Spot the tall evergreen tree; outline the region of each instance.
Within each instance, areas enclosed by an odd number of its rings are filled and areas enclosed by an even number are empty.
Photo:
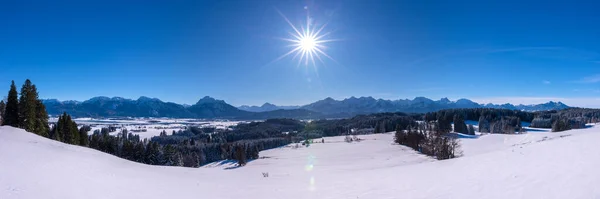
[[[23,85],[21,89],[21,94],[19,100],[19,126],[29,132],[35,132],[36,117],[37,93],[34,86],[28,78]]]
[[[7,100],[4,116],[4,121],[3,125],[7,125],[15,127],[19,127],[19,111],[18,98],[18,94],[14,81],[12,81],[8,95]]]
[[[41,100],[36,100],[36,114],[35,133],[42,136],[46,137],[50,137],[49,134],[48,115],[45,106]]]
[[[89,142],[89,139],[88,132],[91,131],[91,127],[86,125],[87,126],[82,126],[79,130],[79,145],[82,146],[88,146]]]
[[[453,119],[454,127],[454,132],[462,133],[467,134],[469,133],[465,122],[463,116],[459,114],[455,114]]]
[[[80,141],[79,131],[77,127],[77,124],[73,121],[72,120],[70,115],[67,115],[67,121],[69,132],[67,132],[71,134],[71,138],[70,142],[67,142],[70,144],[79,145]]]
[[[0,125],[4,124],[3,123],[3,119],[6,105],[4,101],[2,100],[0,100]]]
[[[83,139],[87,139],[87,132],[85,132],[85,137],[80,131],[77,127],[77,125],[65,111],[59,118],[56,124],[56,126],[52,132],[51,138],[65,143],[77,145],[87,144]]]
[[[58,141],[62,141],[63,139],[62,131],[63,133],[62,127],[63,127],[62,123],[63,119],[62,115],[59,115],[58,121],[56,123],[51,131],[51,133],[50,138]]]
[[[438,123],[437,129],[438,133],[447,133],[453,130],[451,124],[450,119],[445,116],[447,115],[438,115],[437,120],[437,125]]]

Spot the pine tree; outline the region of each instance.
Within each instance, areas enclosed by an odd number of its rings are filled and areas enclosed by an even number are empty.
[[[50,138],[55,140],[60,141],[62,142],[64,138],[63,134],[63,130],[62,129],[64,125],[63,124],[63,116],[61,115],[60,114],[58,120],[56,123],[53,128],[51,132],[51,134]]]
[[[244,166],[247,162],[246,152],[246,148],[245,145],[241,144],[243,145],[237,145],[235,148],[235,158],[238,162],[239,167],[240,166]]]
[[[447,133],[453,130],[451,124],[450,119],[447,118],[446,115],[438,115],[437,122],[438,126],[437,127],[437,132],[440,133]]]
[[[71,120],[71,116],[69,115],[67,115],[67,121],[69,132],[71,135],[72,136],[70,141],[69,144],[79,145],[80,139],[79,135],[79,131],[75,122]]]
[[[82,126],[79,130],[79,145],[82,146],[87,146],[89,145],[89,141],[88,132],[91,131],[91,127],[89,126]]]
[[[59,118],[51,134],[51,138],[65,143],[77,145],[87,144],[87,132],[90,129],[84,132],[80,132],[80,129],[77,128],[77,124],[72,120],[70,115],[69,115],[64,112]]]
[[[49,133],[48,116],[45,106],[41,100],[36,100],[36,116],[35,131],[34,133],[45,137],[49,137]]]
[[[405,135],[402,129],[401,129],[400,125],[396,125],[396,131],[394,137],[394,141],[399,144],[402,144],[404,139],[404,135]]]
[[[71,137],[68,133],[67,134],[68,130],[66,119],[66,112],[64,112],[62,116],[60,116],[58,121],[57,124],[57,131],[61,139],[59,140],[62,142],[68,143],[71,139]]]
[[[36,108],[37,92],[34,86],[28,78],[23,85],[21,89],[21,94],[19,100],[19,126],[29,132],[35,132],[36,120]]]
[[[453,119],[454,125],[454,132],[462,133],[467,134],[469,133],[466,125],[464,120],[462,116],[457,114],[456,116],[455,114]]]
[[[3,119],[4,117],[4,121],[3,125],[7,125],[15,127],[19,127],[19,112],[18,95],[16,87],[14,83],[14,81],[12,81],[8,95],[4,114]]]
[[[4,101],[2,100],[0,100],[0,125],[4,124],[3,123],[3,119],[6,105]]]

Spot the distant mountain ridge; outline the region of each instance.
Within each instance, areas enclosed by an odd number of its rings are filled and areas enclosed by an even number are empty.
[[[267,102],[260,106],[250,106],[244,105],[237,107],[239,109],[252,112],[259,112],[272,111],[281,109],[286,110],[294,109],[298,109],[301,107],[299,106],[278,106]]]
[[[564,109],[570,107],[560,102],[550,102],[542,104],[530,105],[519,105],[505,104],[501,105],[489,104],[479,104],[470,100],[462,98],[456,101],[451,101],[447,98],[442,98],[436,101],[423,97],[417,97],[411,100],[409,99],[387,100],[383,99],[377,99],[370,97],[362,97],[358,98],[354,97],[350,97],[342,100],[335,100],[331,98],[327,98],[307,105],[302,106],[299,108],[320,112],[325,114],[344,113],[362,114],[366,113],[393,112],[422,113],[436,111],[444,109],[461,108],[498,108],[528,111],[534,111],[557,110]]]
[[[207,96],[199,100],[195,105],[185,105],[169,102],[164,102],[159,99],[142,96],[136,100],[119,97],[110,97],[99,96],[82,102],[76,101],[61,101],[54,99],[43,100],[49,114],[56,115],[66,112],[75,117],[161,117],[184,118],[202,118],[211,119],[215,118],[234,119],[263,119],[283,117],[301,119],[314,119],[336,117],[347,117],[360,114],[391,112],[422,113],[454,108],[497,108],[530,111],[558,110],[568,108],[568,106],[560,102],[551,102],[533,105],[491,104],[479,104],[467,99],[460,99],[456,101],[452,101],[447,98],[442,98],[438,101],[423,97],[417,97],[413,99],[402,99],[394,100],[376,99],[372,97],[352,97],[341,100],[336,100],[330,97],[302,106],[278,106],[267,102],[261,106],[245,106],[235,107],[222,100],[218,100]]]

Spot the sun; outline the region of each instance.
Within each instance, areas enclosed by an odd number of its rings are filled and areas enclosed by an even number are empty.
[[[316,47],[316,41],[314,37],[308,37],[306,38],[302,38],[302,40],[300,40],[299,44],[303,51],[313,51]]]
[[[292,31],[289,32],[290,38],[283,38],[283,40],[290,42],[289,46],[293,49],[276,59],[276,61],[288,56],[294,54],[292,59],[298,59],[298,65],[303,64],[307,67],[311,62],[314,67],[316,67],[316,60],[318,60],[322,63],[324,63],[322,56],[326,57],[334,61],[336,61],[325,52],[326,47],[325,44],[336,40],[332,39],[323,39],[331,34],[328,32],[323,32],[326,27],[326,23],[320,26],[313,24],[312,17],[311,19],[307,12],[306,25],[300,25],[298,29],[285,15],[278,11],[280,14],[290,26]]]

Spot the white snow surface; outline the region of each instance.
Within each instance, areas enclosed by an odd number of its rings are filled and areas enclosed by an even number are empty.
[[[232,169],[235,164],[227,161],[206,165],[201,168],[188,168],[145,165],[125,160],[92,149],[60,143],[15,128],[2,126],[0,130],[0,199],[41,198],[73,199],[84,198],[94,199],[117,198],[236,198],[255,198],[259,199],[278,198],[321,198],[325,199],[352,198],[383,198],[522,198],[600,198],[600,126],[558,133],[540,132],[517,135],[495,135],[485,134],[472,138],[461,139],[464,157],[441,161],[431,159],[403,146],[392,144],[393,134],[362,135],[363,142],[343,143],[344,137],[325,138],[325,143],[315,143],[308,147],[295,148],[288,146],[260,152],[260,159],[249,162],[246,166]],[[270,177],[262,177],[267,171]]]

